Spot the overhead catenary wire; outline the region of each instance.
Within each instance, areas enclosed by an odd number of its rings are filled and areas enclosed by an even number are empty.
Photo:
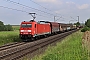
[[[20,10],[13,8],[2,6],[0,6],[0,7],[12,10],[23,12],[28,14],[31,13],[23,10]],[[43,16],[45,15],[36,14],[36,15],[44,17],[50,18],[52,17]]]
[[[70,16],[71,18],[77,21],[76,19]]]
[[[45,10],[47,10],[51,12],[52,10],[49,9],[39,4],[38,3],[32,0],[30,0],[32,2],[45,9]],[[54,16],[57,16],[57,13],[53,14]],[[56,15],[55,15],[56,14]],[[59,16],[60,17],[60,16]]]
[[[36,2],[32,0],[29,0],[37,5],[45,9],[45,10],[47,10],[51,12],[52,10],[49,9],[39,4]],[[57,16],[57,13],[53,14],[53,16]],[[56,14],[56,15],[55,15]]]
[[[35,9],[34,10],[42,12],[46,14],[52,15],[55,16],[52,14],[41,10],[28,6],[27,6],[18,2],[13,1],[9,0],[5,0],[8,1],[11,3],[17,4],[22,6],[26,8],[26,7],[31,9]]]
[[[45,9],[49,11],[53,11],[39,4],[32,0],[29,0],[32,2]]]
[[[53,14],[22,4],[18,2],[12,1],[11,0],[5,0],[11,3],[14,3],[14,4],[20,5],[20,6],[23,6],[23,8],[30,8],[30,9],[33,9],[40,12],[42,12],[46,14],[48,14],[47,16],[43,16],[44,14],[43,15],[38,14],[39,16],[42,16],[42,17],[53,18],[54,16],[57,16]],[[24,12],[27,12],[27,11],[24,11]],[[53,16],[53,17],[50,17],[50,16]],[[48,15],[50,15],[49,17]],[[33,1],[35,3],[35,2]],[[42,6],[44,8],[44,7]],[[49,10],[47,9],[47,10]],[[32,1],[32,0],[31,0]],[[46,9],[46,8],[45,8]],[[29,12],[30,13],[30,12]],[[48,16],[48,17],[47,16]],[[62,18],[63,18],[63,17]]]
[[[45,9],[46,10],[51,11],[53,11],[43,6],[32,0],[29,0],[32,2]],[[57,14],[53,16],[55,16],[58,14],[56,13],[54,14]],[[59,15],[59,17],[60,17],[60,16]]]
[[[23,12],[28,13],[27,11],[20,10],[8,7],[2,6],[0,6],[0,7],[9,9],[19,11]]]
[[[11,3],[17,4],[23,6],[23,8],[26,7],[24,8],[28,7],[27,8],[33,9],[37,11],[44,12],[42,13],[49,14],[51,17],[51,15],[54,16],[49,18],[53,18],[55,15],[56,17],[56,15],[43,11],[32,7],[21,4],[21,3],[9,0],[5,0],[8,1]],[[41,5],[40,6],[39,4],[31,0],[30,1],[34,2],[34,3],[39,5],[40,7]],[[42,6],[44,8],[46,9],[48,8],[46,8]],[[39,16],[41,16],[40,14]],[[56,12],[56,14],[57,14],[57,13]],[[44,17],[44,16],[43,15],[43,17]],[[59,17],[59,16],[58,15],[58,17]]]

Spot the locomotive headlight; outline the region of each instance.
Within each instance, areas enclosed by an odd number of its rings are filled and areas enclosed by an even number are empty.
[[[21,30],[21,32],[24,32],[24,30]]]
[[[31,32],[31,30],[28,30],[28,32]]]

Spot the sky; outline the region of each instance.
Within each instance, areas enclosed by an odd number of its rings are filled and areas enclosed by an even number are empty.
[[[88,19],[90,18],[90,0],[0,0],[0,21],[3,21],[4,23],[4,24],[19,25],[21,25],[19,24],[23,21],[30,21],[32,18],[30,14],[28,13],[36,13],[36,17],[35,21],[45,20],[46,21],[54,21],[54,15],[55,17],[55,21],[61,23],[73,23],[77,22],[78,18],[79,15],[79,21],[80,23],[84,23]]]

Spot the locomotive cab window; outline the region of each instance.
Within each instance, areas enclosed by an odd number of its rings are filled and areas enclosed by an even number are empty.
[[[22,24],[21,27],[26,28],[31,28],[32,26],[32,24]]]

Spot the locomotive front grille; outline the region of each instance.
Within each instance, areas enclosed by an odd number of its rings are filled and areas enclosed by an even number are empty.
[[[20,38],[29,39],[27,38],[32,38],[32,35],[28,34],[30,35],[21,35],[20,33]]]

